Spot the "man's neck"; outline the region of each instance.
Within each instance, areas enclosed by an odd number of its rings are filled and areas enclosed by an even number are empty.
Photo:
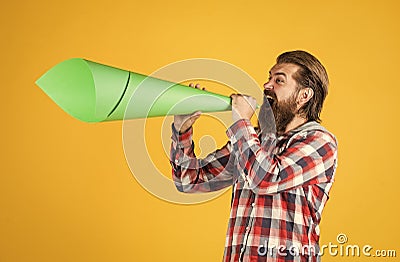
[[[285,132],[286,133],[302,125],[307,122],[307,119],[298,115],[296,115],[293,119],[287,126]]]

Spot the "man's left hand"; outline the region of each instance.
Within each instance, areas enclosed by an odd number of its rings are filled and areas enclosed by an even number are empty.
[[[235,122],[241,119],[245,119],[250,120],[254,113],[256,108],[257,103],[254,97],[238,94],[233,94],[232,96],[231,94],[232,104],[232,113],[233,121]]]

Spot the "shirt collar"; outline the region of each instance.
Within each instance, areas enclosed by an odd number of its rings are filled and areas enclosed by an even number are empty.
[[[320,124],[315,121],[308,121],[310,122],[306,122],[299,126],[293,129],[292,129],[285,133],[278,137],[279,140],[290,137],[297,133],[308,130],[324,130],[324,129]]]

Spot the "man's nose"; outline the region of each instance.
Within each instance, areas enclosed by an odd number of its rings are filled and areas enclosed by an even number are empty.
[[[272,85],[271,81],[267,81],[269,82],[264,83],[264,85],[263,85],[265,90],[272,90],[273,88],[273,83]]]

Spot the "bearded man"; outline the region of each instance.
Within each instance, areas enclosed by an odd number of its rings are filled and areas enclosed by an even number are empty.
[[[231,209],[226,239],[223,261],[320,261],[320,251],[319,244],[320,230],[319,226],[323,209],[329,197],[337,163],[337,139],[321,125],[320,115],[328,89],[328,77],[324,67],[317,58],[305,51],[290,51],[278,56],[275,65],[270,69],[268,81],[264,85],[264,99],[258,118],[259,128],[254,128],[249,120],[255,112],[256,102],[254,98],[238,94],[232,95],[232,111],[233,123],[226,132],[229,140],[225,146],[202,159],[197,159],[194,153],[194,144],[192,140],[193,124],[200,116],[201,112],[183,116],[175,116],[172,128],[172,142],[170,156],[174,182],[179,191],[188,193],[216,191],[232,185],[232,194]]]

